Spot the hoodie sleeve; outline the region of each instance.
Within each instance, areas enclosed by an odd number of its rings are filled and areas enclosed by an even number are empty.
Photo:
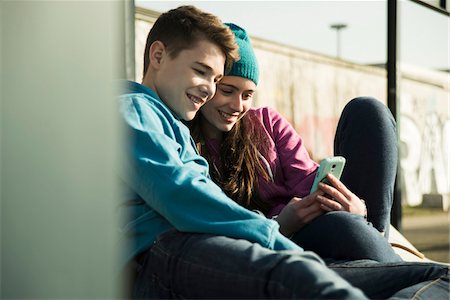
[[[127,136],[130,140],[131,145],[127,153],[129,159],[126,163],[127,175],[124,179],[131,188],[144,199],[147,205],[161,215],[179,231],[215,234],[244,239],[257,243],[269,249],[280,250],[302,249],[294,243],[279,233],[278,224],[242,207],[226,196],[218,186],[210,180],[207,170],[208,166],[205,160],[195,152],[189,138],[188,128],[174,126],[175,120],[165,116],[163,111],[153,108],[154,104],[141,102],[131,97],[122,102],[122,112],[127,125]],[[192,154],[186,155],[185,151],[191,150]]]

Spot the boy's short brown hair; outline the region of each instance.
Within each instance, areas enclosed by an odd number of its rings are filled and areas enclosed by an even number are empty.
[[[165,13],[161,14],[154,24],[148,35],[144,55],[144,77],[148,69],[149,63],[149,50],[152,43],[156,41],[161,41],[167,48],[171,58],[175,58],[181,51],[195,47],[198,41],[205,39],[215,44],[222,50],[225,55],[225,71],[229,70],[231,66],[239,57],[237,44],[235,42],[233,33],[218,17],[202,11],[193,6],[181,6]]]

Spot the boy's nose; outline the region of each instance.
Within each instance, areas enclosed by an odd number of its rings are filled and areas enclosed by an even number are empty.
[[[202,97],[204,97],[208,100],[214,95],[216,87],[216,85],[215,83],[209,84],[211,83],[209,83],[202,85],[200,88],[201,94],[202,92]]]

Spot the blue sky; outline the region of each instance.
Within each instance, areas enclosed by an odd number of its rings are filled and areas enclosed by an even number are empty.
[[[334,23],[347,23],[347,28],[341,30],[341,58],[363,64],[382,63],[386,61],[387,17],[386,1],[369,1],[365,0],[353,1],[140,1],[136,0],[136,5],[162,12],[184,4],[191,4],[219,16],[223,21],[235,23],[245,28],[251,35],[331,56],[335,56],[337,52],[336,39],[336,31],[331,29],[330,25]],[[428,68],[450,69],[450,18],[425,8],[408,0],[404,0],[399,3],[399,39],[400,61]]]

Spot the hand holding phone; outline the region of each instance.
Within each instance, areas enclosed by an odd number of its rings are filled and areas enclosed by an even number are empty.
[[[320,182],[327,184],[330,184],[325,176],[330,173],[338,179],[340,179],[341,174],[342,174],[345,163],[345,158],[340,156],[336,156],[334,157],[326,158],[321,161],[312,186],[310,193],[312,193],[316,191]]]

